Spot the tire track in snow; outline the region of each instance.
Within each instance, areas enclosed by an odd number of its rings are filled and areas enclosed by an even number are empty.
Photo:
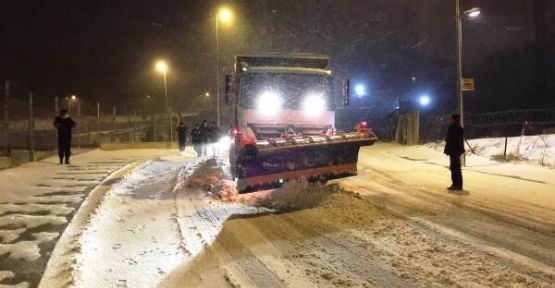
[[[512,221],[503,214],[491,209],[484,209],[466,202],[462,203],[447,195],[436,194],[421,188],[408,186],[387,173],[366,167],[365,172],[361,173],[359,177],[371,178],[377,186],[368,189],[366,182],[359,184],[355,181],[341,181],[347,188],[356,191],[363,191],[370,197],[377,208],[382,209],[389,214],[403,220],[423,232],[455,244],[469,244],[487,254],[496,251],[495,255],[490,255],[501,263],[543,283],[550,283],[551,271],[555,272],[553,253],[546,245],[555,246],[555,239],[551,229],[542,223],[538,223],[527,219],[533,225],[528,225],[523,221]],[[491,233],[496,230],[519,234],[511,236]],[[444,211],[451,211],[448,215],[440,212],[438,217],[435,211],[439,207]],[[458,231],[454,234],[448,235],[440,231]],[[400,193],[380,192],[392,190]],[[441,229],[432,229],[433,226],[444,227]],[[414,221],[414,217],[420,217],[418,221]],[[428,220],[431,225],[423,224]]]
[[[237,268],[253,282],[254,286],[259,287],[285,287],[281,279],[246,247],[232,234],[222,230],[223,224],[232,214],[249,212],[243,209],[235,207],[235,209],[231,208],[232,204],[212,203],[207,198],[202,191],[192,191],[184,188],[183,195],[187,199],[185,205],[190,207],[196,214],[189,217],[190,225],[200,228],[197,235],[201,240],[206,249],[212,249],[209,245],[220,245],[232,260]],[[221,251],[213,251],[211,252],[221,253]]]

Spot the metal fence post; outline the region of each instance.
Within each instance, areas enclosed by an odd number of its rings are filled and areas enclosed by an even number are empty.
[[[134,143],[138,142],[137,133],[137,114],[136,110],[134,110],[133,121],[133,143]]]
[[[29,96],[29,128],[29,148],[28,146],[29,152],[29,160],[34,162],[35,160],[36,162],[35,148],[34,129],[35,127],[33,101],[33,95],[30,91]]]
[[[10,120],[9,116],[10,96],[10,82],[6,80],[5,82],[4,89],[4,104],[3,102],[4,115],[2,129],[2,133],[3,137],[2,142],[2,147],[3,151],[6,156],[9,154],[9,135],[10,133],[9,128]]]
[[[97,116],[96,114],[97,118],[96,125],[97,125],[96,130],[97,130],[97,134],[100,134],[100,102],[97,102]]]
[[[129,142],[135,142],[132,139],[133,135],[132,132],[132,117],[130,112],[129,112],[126,107],[127,122],[127,128],[126,128],[129,139]]]
[[[77,132],[78,148],[81,148],[81,134],[82,130],[83,129],[79,128],[83,126],[81,115],[81,103],[79,102],[78,101],[77,106],[78,121],[77,128]]]
[[[153,142],[156,142],[157,140],[157,121],[155,112],[152,116],[153,124]]]
[[[111,142],[114,142],[115,140],[116,121],[116,115],[117,117],[116,111],[116,107],[114,104],[113,108],[112,123],[111,140]]]

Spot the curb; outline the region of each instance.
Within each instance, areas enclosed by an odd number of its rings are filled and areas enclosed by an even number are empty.
[[[148,161],[137,161],[129,164],[112,173],[90,192],[88,197],[83,202],[66,228],[62,233],[49,259],[38,287],[45,288],[65,287],[73,284],[74,281],[72,273],[76,263],[73,255],[80,250],[79,239],[82,233],[82,229],[87,223],[93,213],[100,203],[104,195],[130,171],[146,163]]]

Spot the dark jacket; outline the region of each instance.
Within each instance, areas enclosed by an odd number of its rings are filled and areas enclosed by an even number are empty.
[[[187,136],[188,132],[188,127],[184,126],[178,126],[178,128],[176,129],[178,133],[178,141],[181,143],[186,143]]]
[[[219,127],[215,126],[211,126],[210,129],[210,142],[215,143],[219,141],[220,135],[220,131]]]
[[[444,152],[445,154],[454,156],[463,154],[465,152],[464,143],[464,130],[458,122],[449,126],[446,138],[446,143]]]
[[[211,135],[210,131],[210,127],[206,126],[201,126],[200,128],[200,132],[201,142],[204,143],[209,143],[210,141],[210,135]]]
[[[196,127],[191,130],[191,140],[193,144],[198,144],[202,143],[202,137],[200,128],[199,128]]]
[[[64,138],[71,137],[71,134],[72,128],[76,127],[76,123],[70,118],[72,117],[66,117],[66,118],[59,116],[58,115],[55,119],[53,124],[56,128],[58,132],[58,137],[60,138]]]

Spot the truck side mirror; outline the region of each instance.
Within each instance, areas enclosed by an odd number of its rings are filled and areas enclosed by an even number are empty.
[[[349,78],[345,77],[344,79],[343,86],[343,106],[345,107],[349,106],[349,102],[350,86],[350,82]]]
[[[230,104],[231,103],[232,95],[232,80],[233,82],[232,76],[228,74],[225,78],[225,102],[226,104]]]

